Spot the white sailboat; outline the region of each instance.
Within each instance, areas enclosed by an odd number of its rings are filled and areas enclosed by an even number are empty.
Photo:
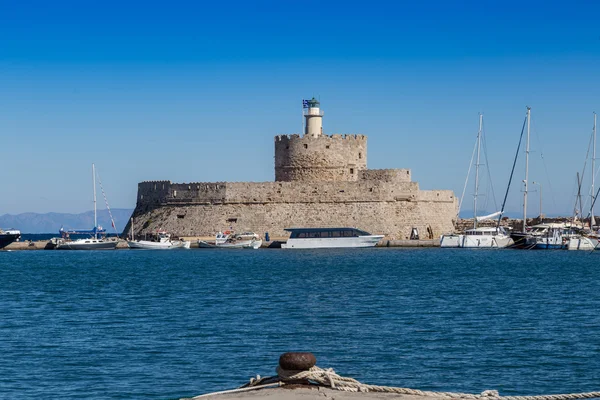
[[[99,236],[98,233],[103,231],[101,227],[98,227],[97,220],[96,191],[96,180],[95,165],[92,163],[93,187],[94,219],[94,228],[90,231],[91,237],[87,238],[72,240],[59,239],[55,242],[57,243],[55,248],[61,250],[111,250],[116,248],[118,243],[118,239],[112,240],[103,236]]]
[[[479,192],[479,174],[480,158],[481,142],[483,127],[483,115],[479,114],[479,128],[476,145],[475,181],[474,200],[473,208],[474,212],[474,227],[465,231],[464,234],[454,234],[442,235],[440,242],[440,247],[477,248],[501,248],[506,247],[512,244],[512,240],[503,227],[498,226],[494,227],[478,227],[478,222],[484,220],[491,219],[501,215],[501,212],[497,212],[481,217],[477,217],[477,203]]]
[[[596,140],[596,127],[597,117],[595,112],[594,114],[593,137],[593,148],[591,180],[591,189],[590,224],[590,230],[589,234],[570,238],[567,245],[567,250],[593,250],[600,249],[599,242],[600,239],[597,233],[594,232],[595,221],[594,214],[594,206],[596,198],[595,195],[595,180]]]

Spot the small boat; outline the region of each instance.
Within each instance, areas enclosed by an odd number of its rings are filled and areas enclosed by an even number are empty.
[[[21,236],[21,232],[18,230],[14,229],[10,229],[6,230],[0,229],[0,249],[4,248],[5,247],[14,242],[19,240]]]
[[[92,163],[93,187],[94,219],[94,228],[89,231],[66,230],[60,229],[61,238],[50,240],[55,245],[55,249],[62,250],[111,250],[116,248],[118,244],[118,238],[106,238],[104,235],[106,231],[100,226],[97,223],[96,190],[96,178],[95,165]],[[72,234],[89,234],[90,237],[81,239],[71,240],[70,235]],[[111,222],[114,229],[114,221]]]
[[[257,233],[251,232],[236,233],[229,231],[221,232],[216,234],[214,242],[210,242],[199,240],[198,244],[200,248],[223,248],[246,249],[257,249],[261,247],[262,241]]]
[[[127,241],[129,248],[134,249],[190,249],[191,241],[185,241],[180,239],[176,240],[172,240],[170,234],[164,231],[158,231],[154,239],[152,240],[131,240]]]
[[[285,249],[306,249],[329,248],[355,248],[374,247],[385,235],[372,235],[369,233],[355,228],[347,227],[339,228],[290,228],[285,230],[291,232],[290,237],[287,241],[280,246]]]

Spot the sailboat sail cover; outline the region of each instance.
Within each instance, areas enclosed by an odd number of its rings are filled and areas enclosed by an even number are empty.
[[[488,215],[476,217],[477,222],[478,221],[481,221],[491,219],[496,217],[502,214],[502,213],[503,212],[499,211]]]

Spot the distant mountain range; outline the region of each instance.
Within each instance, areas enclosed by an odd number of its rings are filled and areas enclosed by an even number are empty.
[[[56,213],[47,213],[43,214],[35,213],[25,213],[14,215],[7,214],[0,216],[0,227],[5,229],[12,228],[20,230],[23,233],[58,233],[60,228],[69,229],[92,229],[94,225],[94,215],[93,210],[78,214]],[[116,232],[121,233],[133,213],[133,209],[111,209],[112,214],[115,222]],[[103,227],[109,233],[114,233],[109,214],[107,210],[98,211],[98,225]]]

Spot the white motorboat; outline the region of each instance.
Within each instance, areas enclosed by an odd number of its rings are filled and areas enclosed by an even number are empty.
[[[262,245],[262,241],[256,233],[252,232],[235,233],[230,231],[223,232],[220,232],[216,234],[214,242],[199,240],[198,244],[200,248],[219,248],[242,249],[259,249]]]
[[[191,241],[177,240],[172,240],[170,234],[164,231],[158,231],[154,240],[131,240],[127,241],[129,248],[134,249],[190,249]]]
[[[483,117],[481,113],[479,116],[479,129],[476,144],[473,155],[474,156],[476,150],[475,173],[475,185],[473,209],[474,215],[474,221],[473,228],[465,231],[463,235],[454,233],[442,235],[440,239],[440,247],[469,248],[503,248],[511,245],[513,241],[503,227],[498,226],[494,227],[478,227],[478,221],[487,220],[500,216],[503,212],[498,212],[484,216],[477,216],[477,203],[479,188],[480,149],[483,136]],[[470,172],[470,167],[461,198],[461,206]],[[471,160],[471,166],[473,163],[473,156]]]
[[[89,231],[64,231],[61,227],[61,238],[52,240],[55,245],[55,249],[62,250],[108,250],[115,249],[118,244],[118,238],[107,238],[104,236],[105,230],[98,226],[97,221],[96,192],[96,178],[95,165],[92,163],[93,187],[94,217],[94,228]],[[88,234],[92,237],[73,240],[70,239],[70,234]],[[107,207],[111,218],[113,229],[115,225],[107,203]],[[103,188],[102,191],[104,195]]]
[[[329,248],[355,248],[374,247],[385,235],[372,235],[369,233],[355,228],[347,227],[339,228],[290,228],[285,230],[291,232],[290,237],[287,241],[280,246],[285,249],[306,249]]]

